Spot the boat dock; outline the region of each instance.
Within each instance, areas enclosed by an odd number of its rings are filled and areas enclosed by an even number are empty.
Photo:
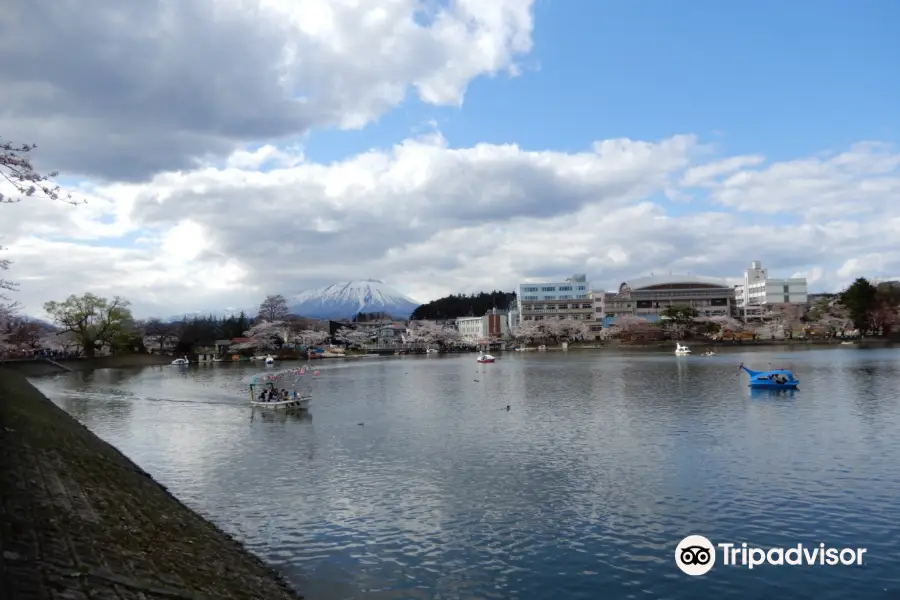
[[[231,599],[294,600],[301,598],[278,575],[229,536],[182,504],[152,477],[41,394],[22,375],[0,367],[0,441],[5,453],[0,469],[0,548],[2,552],[0,592],[1,597],[28,600],[66,598],[72,600],[99,598],[111,600],[166,599],[220,600]]]

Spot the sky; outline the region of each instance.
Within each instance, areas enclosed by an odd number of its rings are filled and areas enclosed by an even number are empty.
[[[87,204],[73,206],[35,198],[0,207],[0,256],[14,262],[4,276],[20,283],[16,297],[27,314],[41,316],[43,302],[86,292],[130,299],[137,317],[252,306],[271,293],[293,294],[335,282],[375,278],[422,303],[452,293],[515,289],[516,284],[586,273],[595,289],[615,289],[622,281],[656,272],[738,278],[751,261],[760,259],[773,277],[807,276],[811,291],[839,291],[856,277],[900,278],[900,39],[895,34],[900,4],[881,0],[712,1],[504,0],[147,0],[125,3],[113,0],[14,0],[0,16],[0,139],[39,145],[31,156],[40,171],[59,171],[58,182]]]

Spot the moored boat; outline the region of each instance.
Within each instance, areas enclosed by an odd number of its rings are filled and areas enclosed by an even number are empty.
[[[481,352],[478,357],[477,360],[478,363],[491,363],[495,362],[495,358],[492,355]]]
[[[755,371],[748,368],[741,363],[738,367],[749,374],[749,387],[756,389],[796,389],[799,385],[799,380],[794,376],[793,372],[787,369],[779,369],[763,371]]]
[[[178,358],[174,360],[170,363],[170,365],[175,366],[185,366],[189,365],[189,362],[186,356],[182,358]]]
[[[682,345],[676,341],[675,355],[686,355],[691,353],[690,348],[686,345]]]

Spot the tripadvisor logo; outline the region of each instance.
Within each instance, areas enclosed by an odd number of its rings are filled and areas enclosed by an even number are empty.
[[[699,576],[707,573],[717,564],[717,554],[721,553],[721,562],[722,566],[753,568],[766,565],[783,566],[863,566],[863,555],[867,552],[867,548],[831,547],[823,543],[806,547],[803,543],[788,547],[777,547],[765,549],[748,545],[747,543],[725,543],[713,544],[708,538],[698,535],[689,535],[678,544],[675,550],[675,561],[680,570],[689,576]]]

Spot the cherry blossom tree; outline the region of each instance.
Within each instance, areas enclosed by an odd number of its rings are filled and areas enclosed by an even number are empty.
[[[334,337],[339,342],[344,343],[351,347],[361,347],[368,343],[372,340],[373,334],[361,331],[346,327],[337,331]]]
[[[744,324],[738,320],[729,316],[714,316],[709,318],[709,321],[719,326],[722,331],[728,330],[734,332],[739,332],[744,330],[745,328]]]
[[[287,326],[285,322],[281,321],[262,321],[243,333],[245,337],[250,339],[230,347],[235,350],[251,349],[265,351],[275,351],[284,341],[284,337]]]
[[[513,330],[513,336],[518,342],[525,343],[531,343],[544,340],[547,336],[546,332],[539,322],[522,320]]]
[[[330,338],[329,332],[310,329],[305,329],[292,334],[292,341],[305,347],[314,347],[323,344]]]
[[[5,181],[8,186],[0,186],[0,203],[16,203],[25,198],[40,196],[51,200],[64,202],[70,204],[79,204],[84,202],[73,200],[72,196],[61,191],[60,187],[53,182],[54,178],[58,176],[58,172],[42,174],[35,169],[31,161],[31,153],[36,149],[36,145],[16,144],[0,139],[0,182]],[[4,193],[3,187],[11,187],[14,193]]]
[[[559,342],[579,341],[585,339],[592,334],[585,322],[572,319],[564,319],[562,320],[551,320],[539,322],[538,327],[542,329],[547,337]]]
[[[10,337],[13,326],[14,311],[11,305],[0,303],[0,352],[4,352],[7,351],[13,347]]]
[[[461,340],[459,333],[453,327],[445,326],[429,321],[412,321],[404,338],[407,343],[431,345],[445,346],[457,343]]]

